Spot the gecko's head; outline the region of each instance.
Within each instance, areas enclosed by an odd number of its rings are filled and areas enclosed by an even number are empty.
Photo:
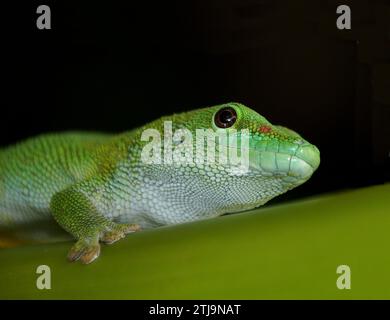
[[[239,103],[227,103],[225,104],[216,106],[195,111],[191,121],[191,127],[193,128],[200,124],[204,127],[209,127],[216,133],[236,134],[238,142],[237,147],[238,155],[241,160],[245,159],[245,151],[247,154],[247,172],[242,175],[264,177],[264,180],[278,179],[279,183],[283,184],[285,191],[301,184],[310,178],[314,171],[318,168],[320,161],[320,153],[316,146],[311,144],[295,132],[284,127],[271,124],[268,120],[253,110]],[[229,143],[234,140],[227,139],[228,150],[233,150],[235,147]],[[232,174],[240,175],[240,171],[233,171]]]
[[[158,171],[158,181],[165,177],[168,190],[185,186],[182,196],[189,199],[195,208],[200,206],[209,213],[217,214],[240,211],[256,207],[281,194],[307,181],[318,167],[320,162],[319,150],[292,130],[272,124],[257,112],[239,103],[228,103],[161,118],[156,122],[157,148],[155,149],[152,144],[148,144],[148,151],[157,150],[151,154],[157,154],[156,161],[150,163],[161,163],[162,158],[164,164]],[[161,140],[160,136],[163,136],[164,154],[160,153]],[[165,130],[171,126],[173,138],[166,138],[172,136]]]

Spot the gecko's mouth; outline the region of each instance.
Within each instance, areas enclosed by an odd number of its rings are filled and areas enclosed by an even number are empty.
[[[302,180],[302,182],[306,181],[318,167],[320,163],[320,155],[319,151],[315,146],[305,142],[300,144],[284,143],[283,142],[278,145],[259,151],[255,149],[253,155],[256,161],[251,161],[252,166],[266,175],[279,175],[284,181],[289,182],[298,181]]]

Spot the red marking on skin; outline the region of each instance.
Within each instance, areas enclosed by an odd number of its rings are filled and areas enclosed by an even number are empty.
[[[268,133],[272,131],[271,127],[266,125],[261,125],[258,129],[259,132],[262,133]]]

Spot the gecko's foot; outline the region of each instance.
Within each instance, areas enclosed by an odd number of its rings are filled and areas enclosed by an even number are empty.
[[[142,228],[137,224],[116,224],[114,227],[107,231],[103,233],[103,234],[100,239],[103,242],[107,244],[111,244],[125,237],[126,235],[127,234],[138,231]]]
[[[97,258],[99,257],[100,251],[100,245],[97,240],[93,241],[81,239],[76,242],[71,249],[68,254],[68,260],[72,262],[75,261],[79,260],[84,264],[88,264],[92,262]]]

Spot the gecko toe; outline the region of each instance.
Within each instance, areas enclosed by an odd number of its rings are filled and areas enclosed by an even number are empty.
[[[140,226],[137,224],[118,224],[110,230],[103,233],[103,234],[100,239],[100,240],[106,244],[111,244],[123,238],[128,234],[140,230]]]
[[[78,240],[75,244],[70,250],[67,257],[70,262],[73,262],[79,260],[84,264],[87,264],[92,262],[99,256],[100,252],[100,247],[99,243],[95,242],[91,244],[89,241],[82,240]]]
[[[120,224],[119,226],[122,228],[124,233],[127,234],[134,232],[142,230],[139,224]]]
[[[100,246],[99,244],[88,247],[85,251],[84,251],[80,258],[81,263],[86,264],[88,264],[92,262],[99,257],[100,253]]]

